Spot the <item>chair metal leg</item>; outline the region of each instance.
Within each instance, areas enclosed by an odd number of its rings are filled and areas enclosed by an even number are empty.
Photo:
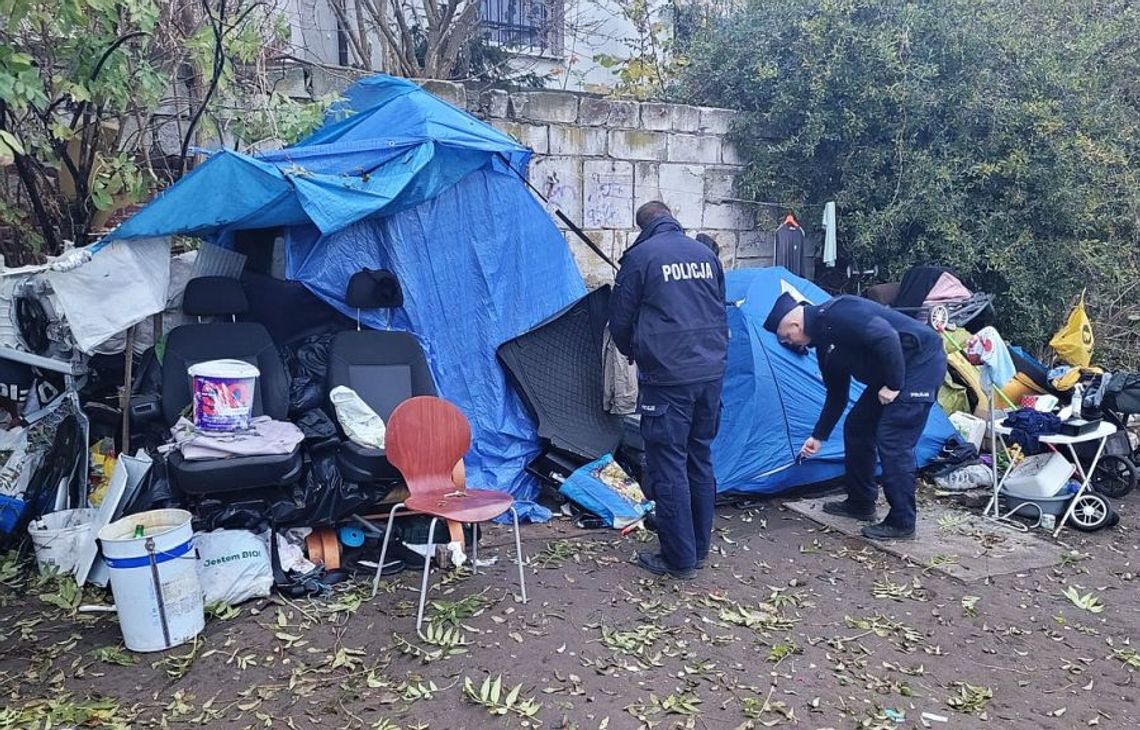
[[[472,552],[471,567],[473,575],[477,574],[478,550],[479,525],[473,522],[471,526],[472,530]]]
[[[373,583],[372,594],[373,599],[377,593],[383,567],[385,562],[386,553],[396,514],[398,510],[404,507],[404,503],[401,502],[392,507],[382,541],[382,547]]]
[[[510,509],[513,519],[514,533],[519,574],[519,578],[522,602],[527,603],[526,587],[525,582],[524,560],[521,543],[521,539],[519,523],[517,512],[513,504]]]
[[[434,531],[439,521],[439,517],[433,517],[429,526],[427,548],[427,552],[421,584],[420,598],[419,603],[416,626],[417,634],[423,638],[421,631],[428,587],[431,561],[432,555],[434,551]]]

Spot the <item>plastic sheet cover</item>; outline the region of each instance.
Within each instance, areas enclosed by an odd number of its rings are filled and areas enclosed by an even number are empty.
[[[781,291],[790,287],[816,305],[830,298],[822,289],[780,267],[731,271],[727,275],[728,316],[730,336],[727,370],[723,392],[724,409],[719,434],[712,448],[719,493],[774,493],[842,477],[844,452],[842,434],[846,413],[819,455],[797,465],[796,454],[809,436],[824,402],[825,390],[814,351],[802,357],[778,344],[776,336],[763,329],[764,320]],[[948,438],[957,433],[937,403],[932,410],[916,452],[920,466],[934,458]],[[853,380],[850,395],[850,406],[863,393],[863,386]]]
[[[332,236],[318,238],[315,231],[296,231],[288,237],[287,275],[305,282],[316,294],[350,317],[357,313],[342,302],[349,277],[364,267],[392,269],[405,291],[405,306],[394,312],[383,310],[361,312],[363,323],[377,329],[399,329],[415,333],[424,347],[441,395],[459,406],[471,421],[474,446],[466,461],[469,486],[506,490],[527,503],[537,495],[537,483],[523,471],[539,450],[536,426],[513,390],[494,354],[499,345],[526,331],[584,295],[585,287],[564,239],[539,204],[514,175],[486,170],[468,176],[454,187],[414,209],[358,224]],[[536,520],[549,518],[548,510],[533,504],[522,504],[519,517]]]

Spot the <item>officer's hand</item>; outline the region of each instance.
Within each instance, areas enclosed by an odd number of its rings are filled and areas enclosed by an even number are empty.
[[[813,437],[809,437],[802,446],[799,456],[802,458],[806,458],[814,456],[819,453],[822,447],[822,442]]]
[[[895,401],[899,394],[899,391],[892,390],[885,386],[880,389],[878,395],[881,405],[888,405]]]

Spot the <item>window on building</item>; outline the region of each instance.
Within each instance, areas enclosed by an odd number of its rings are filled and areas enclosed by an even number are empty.
[[[481,0],[481,26],[487,38],[491,43],[510,50],[534,53],[557,55],[562,51],[564,0]]]

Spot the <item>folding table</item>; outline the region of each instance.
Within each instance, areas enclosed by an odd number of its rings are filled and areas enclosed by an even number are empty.
[[[1066,447],[1072,459],[1076,473],[1080,479],[1080,487],[1071,499],[1063,516],[1057,523],[1053,533],[1054,538],[1058,537],[1063,527],[1078,509],[1088,510],[1095,509],[1095,505],[1089,504],[1081,505],[1082,498],[1090,488],[1092,476],[1095,472],[1104,451],[1108,439],[1118,430],[1116,426],[1108,422],[1102,421],[1095,430],[1076,436],[1057,434],[1039,436],[1040,443],[1056,447]],[[995,481],[994,494],[986,511],[987,517],[1003,522],[1009,522],[1010,514],[1001,515],[997,505],[1001,488],[1013,469],[1008,469],[1001,479]],[[1097,443],[1095,454],[1086,470],[1077,454],[1075,446],[1086,443]],[[998,425],[994,430],[994,438],[998,435],[1005,436],[1010,433],[1010,429]]]

